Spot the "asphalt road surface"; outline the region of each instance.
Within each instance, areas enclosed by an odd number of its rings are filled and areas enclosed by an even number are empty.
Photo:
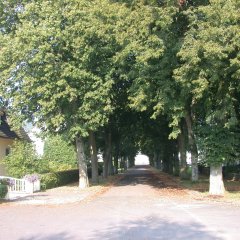
[[[103,194],[88,202],[82,202],[57,206],[44,206],[0,205],[0,240],[83,240],[87,239],[92,240],[98,239],[115,240],[121,239],[126,240],[153,240],[157,239],[192,240],[223,240],[227,239],[236,240],[240,239],[240,209],[237,207],[219,204],[196,201],[185,202],[184,200],[176,201],[176,199],[167,198],[159,193],[158,189],[164,186],[164,183],[159,182],[154,176],[150,168],[140,166],[129,170],[122,180],[115,186]]]

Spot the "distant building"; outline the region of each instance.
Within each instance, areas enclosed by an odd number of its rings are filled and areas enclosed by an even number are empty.
[[[6,175],[6,172],[3,164],[2,163],[2,159],[9,154],[10,150],[10,147],[15,139],[21,139],[25,140],[29,142],[31,141],[29,137],[23,128],[22,128],[17,131],[12,131],[7,121],[6,111],[0,109],[0,176],[2,176]]]

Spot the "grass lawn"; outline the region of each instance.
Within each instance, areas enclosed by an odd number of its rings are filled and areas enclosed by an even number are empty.
[[[198,182],[193,182],[190,180],[181,180],[179,179],[180,186],[186,189],[195,191],[199,192],[202,196],[206,197],[210,196],[208,195],[209,185],[209,181],[208,177],[204,176],[201,176]],[[224,180],[225,191],[225,195],[223,197],[219,197],[223,200],[236,202],[240,204],[240,181]]]

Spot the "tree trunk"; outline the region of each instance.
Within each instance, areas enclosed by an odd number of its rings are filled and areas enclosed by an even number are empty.
[[[114,173],[113,164],[111,150],[110,151],[108,163],[108,176],[115,174]]]
[[[87,172],[87,166],[86,159],[84,151],[84,145],[82,137],[76,137],[76,144],[77,158],[79,166],[79,188],[84,188],[89,187],[89,184]]]
[[[111,155],[111,134],[110,132],[106,132],[105,135],[105,144],[104,157],[103,161],[104,159],[104,166],[103,173],[103,177],[106,178],[108,177],[109,169],[109,163]]]
[[[128,168],[128,159],[125,155],[123,160],[124,162],[124,170],[125,172]]]
[[[218,165],[211,165],[210,168],[210,181],[209,194],[212,195],[224,195],[224,192],[225,190],[222,175],[222,165],[220,164]]]
[[[186,153],[186,149],[185,138],[183,133],[182,131],[178,137],[178,145],[180,156],[180,177],[181,179],[185,179],[187,174],[187,166]]]
[[[131,154],[131,156],[130,154],[128,158],[129,160],[129,165],[130,169],[132,167],[134,167],[135,163],[135,156]]]
[[[187,127],[188,133],[188,140],[190,149],[191,157],[192,176],[192,181],[198,181],[198,154],[197,147],[195,139],[192,128],[192,119],[190,114],[188,113],[187,112],[185,119]]]
[[[117,174],[118,174],[119,162],[119,143],[117,143],[115,148],[114,161],[114,173]]]
[[[153,165],[156,169],[157,167],[157,153],[158,152],[154,151],[153,156],[153,160],[152,161],[154,165]]]
[[[161,163],[160,152],[158,151],[154,151],[154,158],[153,156],[154,162],[154,167],[158,169],[161,169]]]
[[[122,173],[124,170],[125,162],[124,164],[125,158],[124,156],[121,156],[120,163],[120,168]]]
[[[97,153],[96,142],[95,135],[93,131],[90,131],[89,134],[89,138],[90,152],[91,160],[92,176],[92,181],[93,183],[97,183],[99,182],[98,173],[98,162]]]
[[[169,140],[168,140],[165,145],[162,153],[163,154],[162,157],[163,167],[163,171],[170,174],[173,174],[173,165],[174,159],[173,159],[172,142]]]
[[[179,176],[180,168],[180,164],[178,163],[180,163],[178,154],[177,143],[175,143],[173,154],[173,173],[175,176]]]
[[[150,166],[155,167],[156,167],[154,160],[154,158],[153,154],[148,154]]]

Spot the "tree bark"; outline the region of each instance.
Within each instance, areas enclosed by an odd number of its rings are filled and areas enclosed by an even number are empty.
[[[186,152],[186,148],[185,139],[183,131],[182,131],[178,137],[178,145],[180,156],[180,177],[181,179],[185,179],[186,177],[187,167]]]
[[[135,163],[135,156],[131,154],[131,156],[130,154],[128,158],[129,162],[129,167],[131,167],[129,168],[134,167]]]
[[[162,159],[163,167],[163,171],[170,174],[173,174],[173,161],[174,163],[173,152],[172,141],[168,140],[164,146],[162,153]]]
[[[178,154],[177,142],[174,141],[173,156],[173,173],[175,176],[179,176],[180,168],[180,162]]]
[[[220,195],[220,196],[224,195],[224,192],[225,190],[222,175],[222,165],[220,164],[218,165],[211,165],[210,168],[210,179],[209,194],[212,195]]]
[[[89,138],[90,152],[91,160],[92,176],[92,181],[93,183],[97,183],[99,182],[98,169],[98,162],[97,153],[96,142],[95,135],[93,131],[89,131]]]
[[[154,165],[157,169],[161,169],[161,165],[160,152],[158,151],[154,151]]]
[[[125,155],[123,160],[124,164],[124,170],[125,172],[128,168],[128,163],[127,165],[128,159]]]
[[[114,173],[113,165],[113,161],[112,156],[111,149],[110,147],[110,151],[108,163],[108,176],[115,174]]]
[[[118,174],[119,162],[119,143],[117,143],[115,147],[114,160],[114,173],[117,174]]]
[[[76,144],[77,158],[79,166],[79,188],[81,188],[81,189],[89,187],[89,184],[87,172],[87,166],[86,159],[84,151],[84,145],[82,137],[76,137]]]
[[[125,157],[123,156],[121,156],[120,163],[120,168],[122,173],[124,170],[125,164],[124,160],[125,162]]]
[[[104,157],[103,161],[104,159],[104,163],[103,176],[105,178],[107,178],[109,173],[109,163],[111,155],[111,132],[107,132],[106,130],[105,137],[105,144]]]
[[[187,125],[188,135],[188,140],[190,149],[191,157],[192,177],[192,181],[198,181],[198,152],[196,143],[192,128],[192,118],[189,112],[188,112],[185,117],[186,125]]]

